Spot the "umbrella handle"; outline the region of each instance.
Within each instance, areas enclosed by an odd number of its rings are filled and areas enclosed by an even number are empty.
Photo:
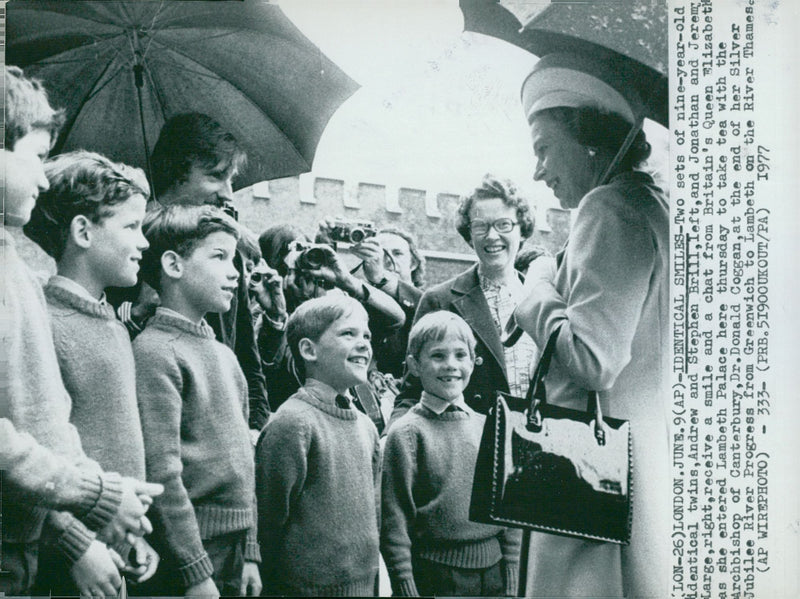
[[[605,184],[610,176],[622,160],[627,152],[630,148],[636,136],[642,128],[644,117],[639,114],[618,151],[604,172],[598,183],[598,186]]]

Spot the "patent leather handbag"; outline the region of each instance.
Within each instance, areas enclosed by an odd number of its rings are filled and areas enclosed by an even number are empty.
[[[595,540],[626,544],[630,542],[632,482],[630,423],[626,420],[603,417],[596,391],[588,391],[586,412],[548,403],[544,381],[555,347],[558,329],[551,336],[539,362],[526,397],[521,399],[498,391],[495,403],[487,416],[476,465],[469,517],[474,521]]]

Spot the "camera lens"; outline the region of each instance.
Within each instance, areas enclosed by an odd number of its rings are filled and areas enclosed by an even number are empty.
[[[350,241],[354,243],[360,243],[365,239],[366,235],[364,230],[359,228],[353,228],[350,233]]]
[[[312,247],[303,252],[300,259],[302,260],[302,266],[308,269],[315,270],[321,268],[326,262],[326,256],[324,251],[320,248],[316,247]]]

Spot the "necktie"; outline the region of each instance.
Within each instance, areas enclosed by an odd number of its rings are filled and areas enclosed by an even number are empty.
[[[350,409],[351,403],[349,399],[345,396],[340,394],[336,394],[335,401],[338,408],[345,409]]]
[[[460,410],[460,408],[453,404],[449,404],[445,410],[445,412],[455,412]]]

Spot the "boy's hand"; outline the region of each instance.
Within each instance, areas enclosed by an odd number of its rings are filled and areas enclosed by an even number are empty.
[[[118,563],[113,559],[111,553],[103,543],[94,539],[80,559],[71,566],[70,573],[79,590],[81,596],[102,597],[115,596],[121,584],[121,580],[118,569],[121,561],[117,555]]]
[[[201,598],[208,598],[217,599],[220,597],[220,593],[213,579],[209,578],[199,583],[187,588],[184,594],[184,597]]]
[[[125,565],[120,569],[123,573],[133,576],[136,583],[141,583],[151,578],[156,571],[160,561],[160,557],[144,538],[136,537],[133,543],[129,558],[130,563]]]
[[[133,303],[131,310],[131,315],[134,321],[140,325],[148,319],[154,314],[156,309],[160,304],[160,299],[158,293],[146,283],[142,283],[139,295]]]
[[[98,532],[98,539],[109,544],[114,544],[123,540],[129,534],[139,536],[152,532],[152,526],[149,521],[144,515],[152,502],[152,497],[160,495],[164,490],[162,484],[144,482],[128,477],[122,477],[122,499],[117,512],[109,524],[102,530]]]
[[[243,568],[241,585],[239,593],[243,596],[247,596],[251,597],[260,596],[262,588],[262,583],[259,572],[258,563],[246,561]]]

